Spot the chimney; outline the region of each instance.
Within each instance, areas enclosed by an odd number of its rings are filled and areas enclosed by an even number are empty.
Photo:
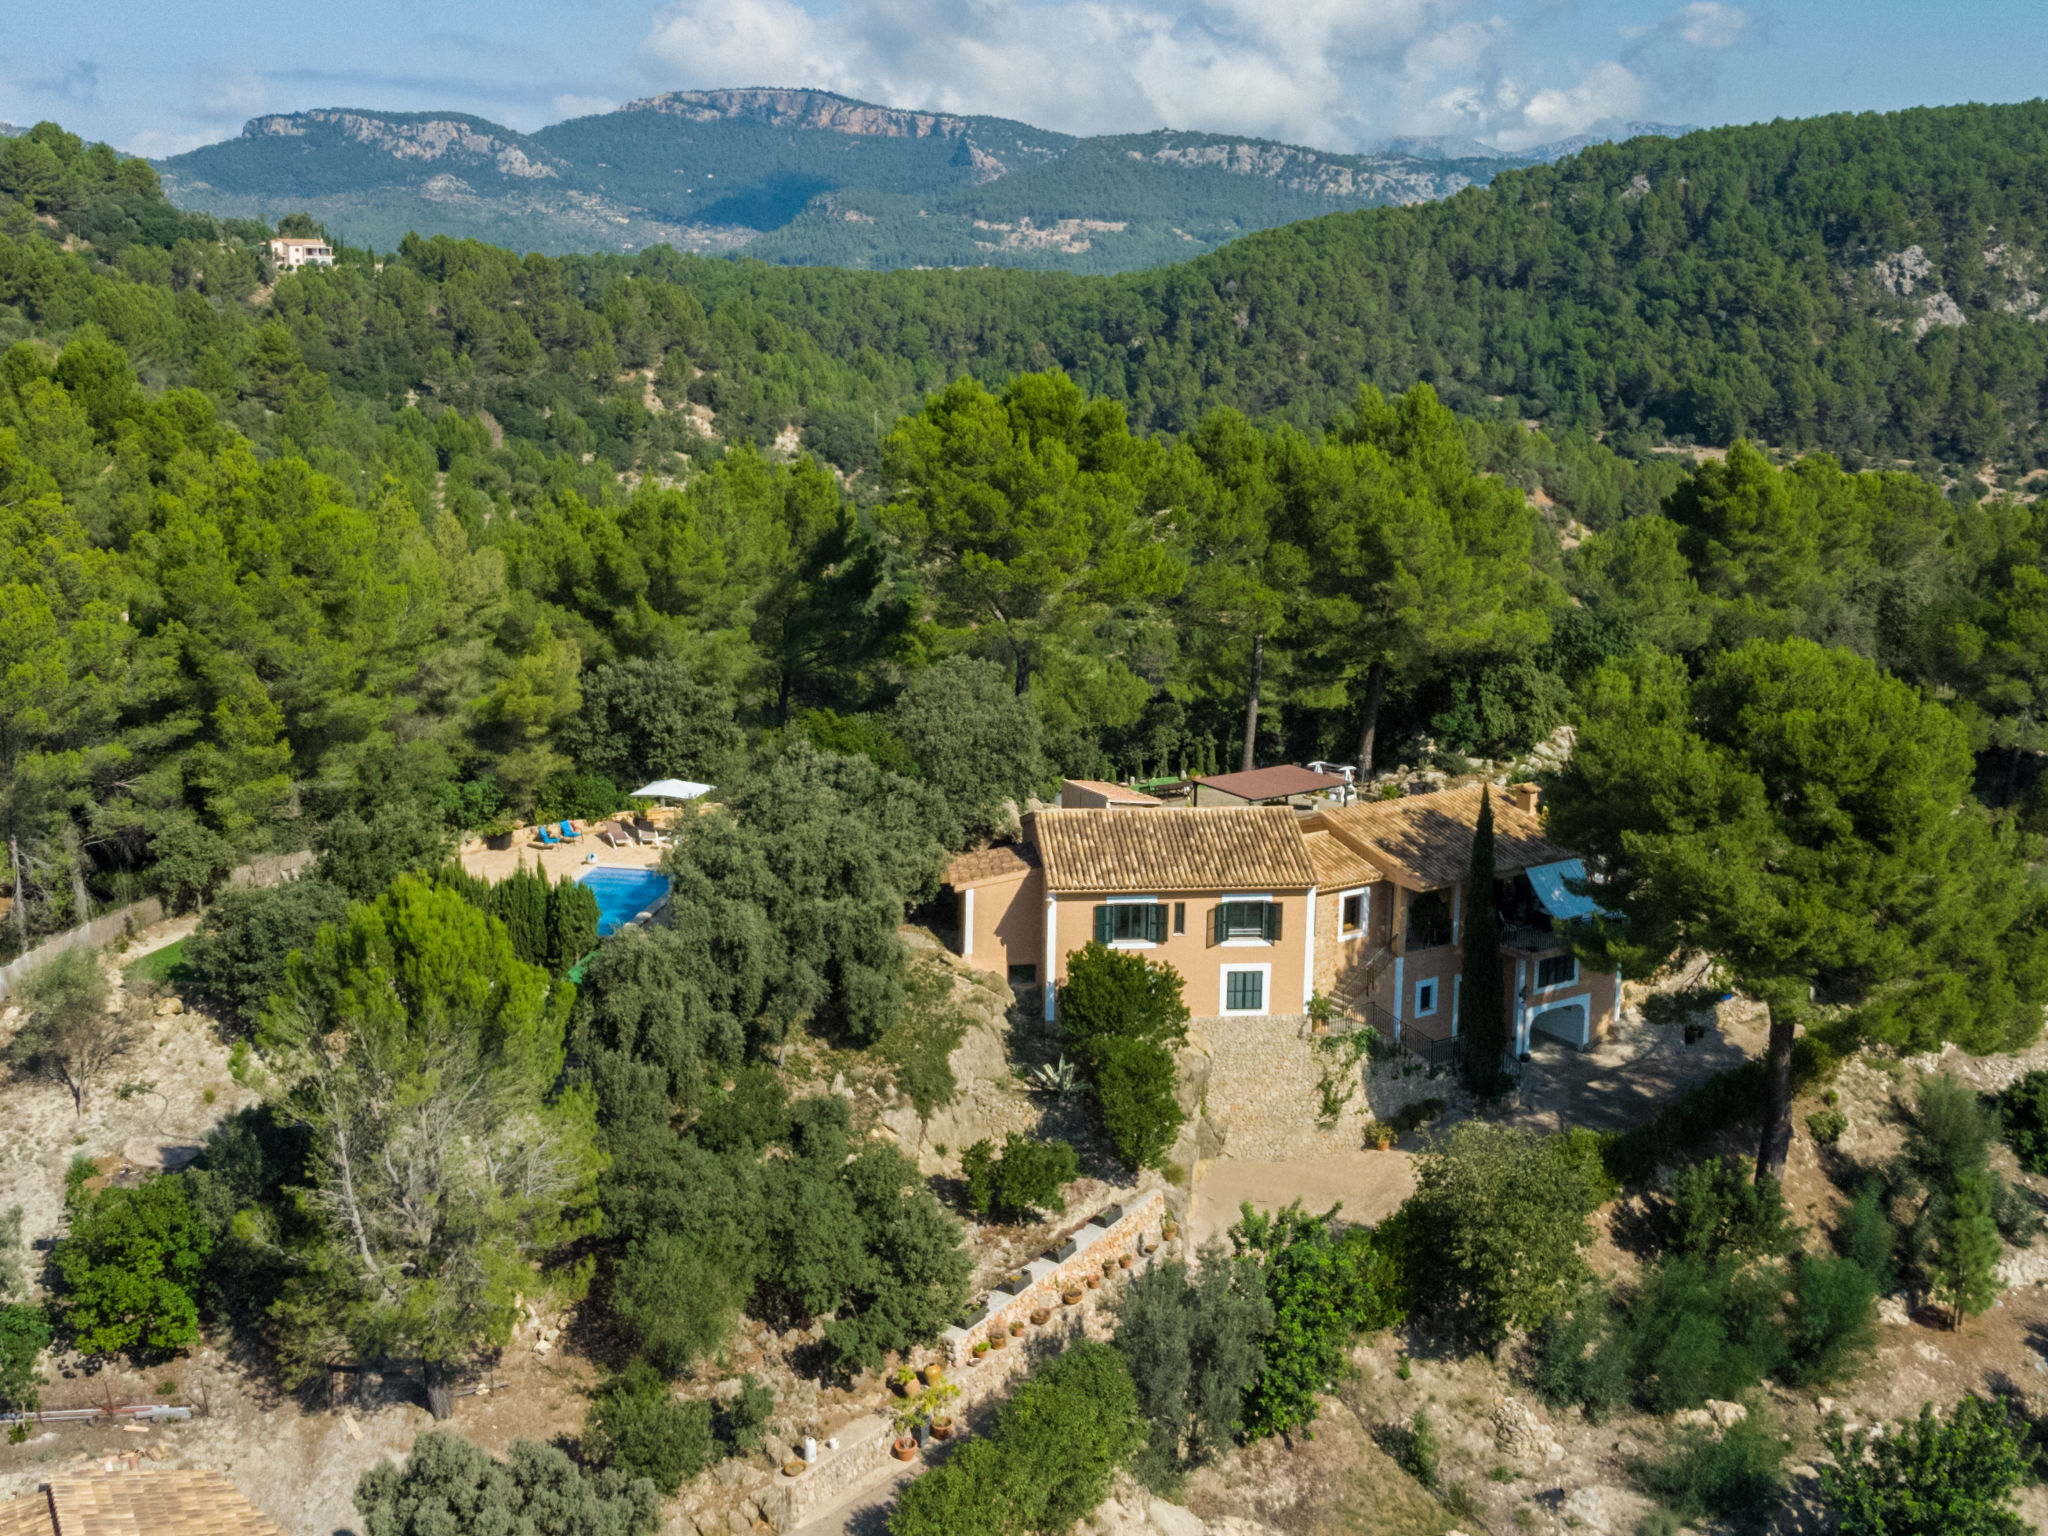
[[[1528,814],[1536,814],[1539,808],[1541,792],[1540,786],[1531,780],[1510,786],[1507,791],[1507,799],[1518,810]]]

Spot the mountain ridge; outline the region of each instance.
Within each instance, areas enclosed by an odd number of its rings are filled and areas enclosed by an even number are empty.
[[[1453,154],[1464,145],[1442,140],[1423,154],[1348,154],[1250,137],[1167,129],[1083,138],[1000,117],[885,107],[822,90],[747,87],[662,93],[525,134],[471,114],[328,108],[253,117],[236,138],[156,162],[168,196],[181,207],[220,215],[272,219],[286,212],[308,211],[343,239],[389,250],[408,232],[464,236],[548,254],[638,250],[657,243],[707,255],[741,250],[777,264],[886,268],[991,265],[1101,273],[1147,267],[1201,253],[1250,232],[1332,212],[1433,200],[1488,181],[1500,170],[1542,162],[1542,154]]]

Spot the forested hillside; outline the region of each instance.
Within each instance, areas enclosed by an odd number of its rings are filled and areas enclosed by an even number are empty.
[[[1675,340],[1751,336],[1792,384],[1866,355],[1878,400],[1918,387],[1935,412],[1818,413],[1784,441],[1911,449],[1950,418],[1987,347],[2011,363],[1976,400],[2024,464],[2038,329],[1971,274],[2015,271],[2037,226],[2021,164],[2039,108],[1961,111],[1937,152],[1929,114],[1780,127],[1651,147],[1648,171],[1607,150],[1434,210],[1319,222],[1143,282],[962,274],[796,274],[675,257],[546,260],[443,240],[278,278],[255,229],[170,210],[147,168],[45,126],[0,148],[0,626],[15,641],[0,679],[0,787],[14,943],[144,889],[189,900],[251,853],[313,844],[335,882],[371,894],[454,836],[533,811],[601,815],[640,777],[675,772],[740,786],[799,738],[933,786],[928,836],[956,843],[991,824],[987,795],[1040,788],[1055,774],[1235,763],[1257,675],[1257,756],[1407,761],[1520,751],[1564,719],[1594,666],[1643,643],[1697,661],[1752,636],[1804,634],[1876,657],[1967,719],[1993,800],[2025,807],[2039,741],[2044,532],[2032,504],[1947,496],[1931,477],[1848,472],[1820,454],[1786,468],[1744,445],[1705,465],[1642,451],[1626,395],[1560,394],[1551,415],[1591,410],[1633,458],[1584,432],[1528,433],[1453,363],[1452,336],[1487,368],[1547,375],[1545,326],[1575,314],[1574,358],[1640,343],[1634,378],[1684,361]],[[1841,279],[1904,243],[1920,243],[1970,325],[1890,331],[1922,293],[1880,300]],[[1460,279],[1434,312],[1421,296],[1479,248],[1551,263],[1533,294]],[[959,720],[987,717],[1025,746],[999,773],[954,761]],[[1805,136],[1835,148],[1764,197],[1760,167]],[[1800,360],[1782,328],[1794,320],[1843,339]],[[1414,284],[1396,328],[1369,332],[1361,318]],[[1625,301],[1652,278],[1702,306]],[[1460,420],[1416,374],[1495,414]],[[1530,327],[1519,351],[1482,319],[1498,309]],[[1567,299],[1599,291],[1618,318],[1600,326]],[[1778,286],[1747,283],[1783,234]],[[1338,254],[1383,246],[1411,258],[1382,268]],[[1219,345],[1201,317],[1240,304]],[[1944,183],[1974,144],[1980,175]],[[1987,268],[1978,219],[2006,244]],[[1840,238],[1792,240],[1806,217]]]

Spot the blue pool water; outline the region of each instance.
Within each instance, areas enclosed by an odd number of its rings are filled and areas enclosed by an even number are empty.
[[[599,866],[583,874],[582,882],[596,896],[600,909],[599,934],[608,937],[668,893],[670,882],[666,876],[651,870],[604,868]]]

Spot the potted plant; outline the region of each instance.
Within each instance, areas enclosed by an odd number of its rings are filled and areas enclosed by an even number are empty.
[[[949,1408],[961,1396],[958,1385],[949,1382],[934,1386],[926,1398],[924,1406],[930,1414],[930,1428],[933,1436],[942,1440],[949,1439],[955,1427]]]
[[[987,1337],[973,1344],[971,1353],[974,1361],[978,1363],[989,1351],[993,1347],[997,1347]]]
[[[1306,1010],[1312,1022],[1313,1032],[1317,1035],[1325,1035],[1329,1032],[1335,1009],[1334,1000],[1318,992],[1312,996],[1307,1005]]]
[[[1025,1330],[1025,1323],[1019,1319],[1011,1322],[1009,1326],[1009,1331],[1012,1337],[1021,1337]]]
[[[508,810],[497,815],[475,829],[475,834],[494,850],[503,850],[511,848],[516,821]]]
[[[906,1399],[917,1399],[924,1390],[914,1369],[907,1365],[898,1368],[893,1375],[893,1382],[898,1393]]]
[[[1063,1290],[1061,1294],[1063,1304],[1070,1307],[1079,1304],[1083,1298],[1083,1290],[1078,1287],[1072,1287]]]
[[[1173,1216],[1169,1214],[1163,1218],[1161,1231],[1164,1240],[1170,1242],[1174,1240],[1178,1232],[1178,1225]]]
[[[793,1479],[802,1476],[808,1468],[808,1464],[800,1458],[792,1458],[784,1463],[782,1470],[785,1476]]]
[[[1091,1272],[1085,1278],[1085,1284],[1088,1290],[1098,1289],[1102,1283],[1103,1277]]]
[[[1133,1261],[1132,1253],[1124,1252],[1117,1257],[1117,1265],[1120,1270],[1129,1270]]]
[[[895,1438],[892,1444],[892,1453],[897,1460],[906,1461],[914,1459],[918,1452],[917,1428],[924,1422],[925,1410],[923,1404],[906,1400],[898,1405],[892,1413],[892,1426],[895,1431]]]
[[[1048,1308],[1041,1307],[1033,1310],[1030,1315],[1031,1326],[1043,1326],[1049,1319],[1051,1314]]]
[[[1008,1343],[1008,1334],[1001,1332],[996,1332],[989,1335],[987,1339],[983,1341],[987,1348],[993,1350],[1002,1350],[1006,1348]]]

